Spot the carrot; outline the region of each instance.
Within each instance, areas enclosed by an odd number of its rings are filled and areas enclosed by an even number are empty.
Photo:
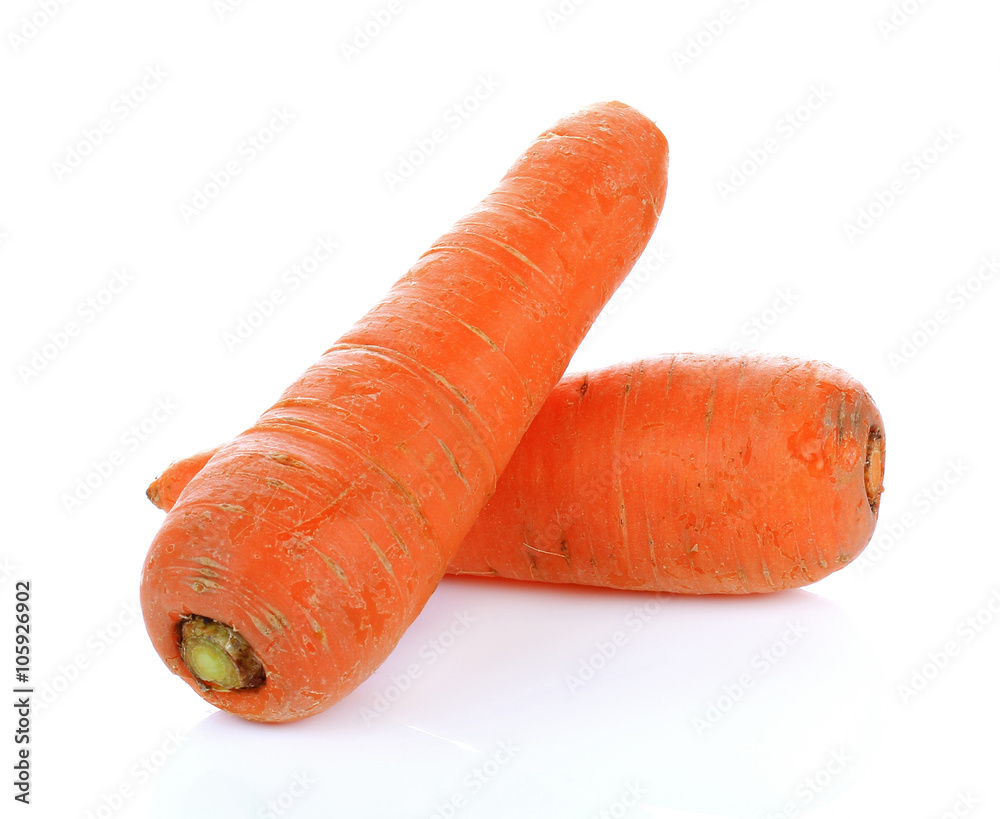
[[[531,426],[491,500],[474,525],[448,570],[453,573],[694,594],[740,594],[793,588],[814,582],[847,564],[862,551],[874,531],[882,489],[884,438],[882,418],[866,390],[846,373],[823,363],[781,357],[689,355],[668,356],[562,380]]]
[[[379,303],[269,408],[254,425],[221,448],[187,485],[153,541],[143,569],[140,596],[147,630],[163,662],[209,702],[248,719],[283,723],[317,713],[350,692],[384,660],[435,588],[520,440],[596,315],[639,256],[654,229],[666,189],[667,141],[651,121],[622,103],[603,103],[562,120],[532,143],[493,192],[431,247]]]
[[[686,353],[564,378],[552,391],[499,480],[497,491],[481,512],[447,571],[454,573],[669,592],[739,594],[793,588],[814,582],[849,563],[865,547],[873,533],[881,495],[885,444],[882,420],[869,394],[848,373],[818,362],[766,356],[730,357]],[[149,492],[168,510],[186,479],[212,456],[211,450],[174,463],[154,482]]]

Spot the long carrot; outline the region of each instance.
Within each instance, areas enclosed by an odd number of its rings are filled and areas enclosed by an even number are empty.
[[[356,687],[383,661],[432,593],[525,431],[604,303],[635,262],[655,227],[666,189],[667,142],[653,123],[626,104],[605,102],[566,118],[537,139],[489,196],[432,246],[381,302],[316,363],[250,428],[224,447],[191,480],[154,539],[143,570],[140,597],[147,629],[160,658],[208,701],[239,716],[262,721],[291,721],[319,712]]]
[[[876,522],[882,486],[885,445],[883,422],[868,392],[847,373],[819,362],[767,356],[733,357],[685,353],[565,378],[556,386],[526,434],[447,571],[453,573],[695,594],[768,592],[812,583],[851,562],[870,540]],[[212,449],[174,463],[152,483],[148,495],[161,508],[169,509],[189,478],[215,454]]]

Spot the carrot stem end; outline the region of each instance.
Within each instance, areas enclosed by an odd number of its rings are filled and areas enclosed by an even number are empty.
[[[265,677],[262,663],[244,638],[232,627],[208,618],[194,615],[182,620],[180,630],[180,651],[182,659],[196,680],[207,688],[222,691],[240,690],[257,687],[263,684]]]
[[[870,507],[873,514],[877,515],[881,496],[883,488],[885,441],[881,431],[878,427],[872,427],[869,431],[864,473],[865,487]]]

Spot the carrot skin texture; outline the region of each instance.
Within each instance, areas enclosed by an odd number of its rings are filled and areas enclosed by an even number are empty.
[[[780,357],[677,354],[564,378],[553,390],[517,448],[492,497],[480,513],[449,566],[448,573],[690,594],[746,594],[796,588],[819,580],[853,560],[869,542],[876,524],[884,454],[884,426],[876,405],[862,385],[844,371],[819,362]],[[170,485],[179,492],[183,477],[211,457],[208,451],[177,462],[160,476],[179,475]],[[866,473],[865,451],[872,434],[881,440],[878,462]],[[876,482],[869,489],[866,474]]]
[[[381,302],[284,393],[256,424],[216,452],[183,490],[155,538],[143,568],[140,595],[147,631],[163,661],[210,703],[247,719],[282,723],[318,713],[351,691],[377,668],[424,605],[489,495],[514,449],[601,307],[637,259],[654,229],[666,191],[667,141],[651,121],[622,103],[603,103],[566,118],[535,140],[492,193],[430,248]],[[264,662],[266,681],[257,688],[223,692],[202,687],[179,658],[178,631],[183,619],[194,614],[232,626]]]
[[[869,542],[875,527],[881,486],[884,431],[881,416],[865,387],[843,371],[823,363],[783,357],[676,354],[561,380],[531,426],[489,504],[483,509],[449,567],[449,573],[691,594],[746,594],[793,588],[817,581],[851,562]],[[877,487],[870,498],[866,485],[866,454],[870,436],[878,437]]]

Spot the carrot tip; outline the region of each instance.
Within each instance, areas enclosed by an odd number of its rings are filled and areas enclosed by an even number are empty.
[[[885,442],[881,430],[873,426],[869,431],[864,473],[865,487],[870,507],[873,513],[877,515],[880,501],[880,497],[884,489],[883,485]]]
[[[257,687],[263,684],[265,676],[261,662],[244,638],[233,627],[194,614],[182,621],[180,629],[180,649],[182,659],[195,678],[205,687],[215,690],[230,691]]]
[[[146,491],[146,495],[153,505],[158,508],[162,509],[160,494],[159,477],[150,484]]]

